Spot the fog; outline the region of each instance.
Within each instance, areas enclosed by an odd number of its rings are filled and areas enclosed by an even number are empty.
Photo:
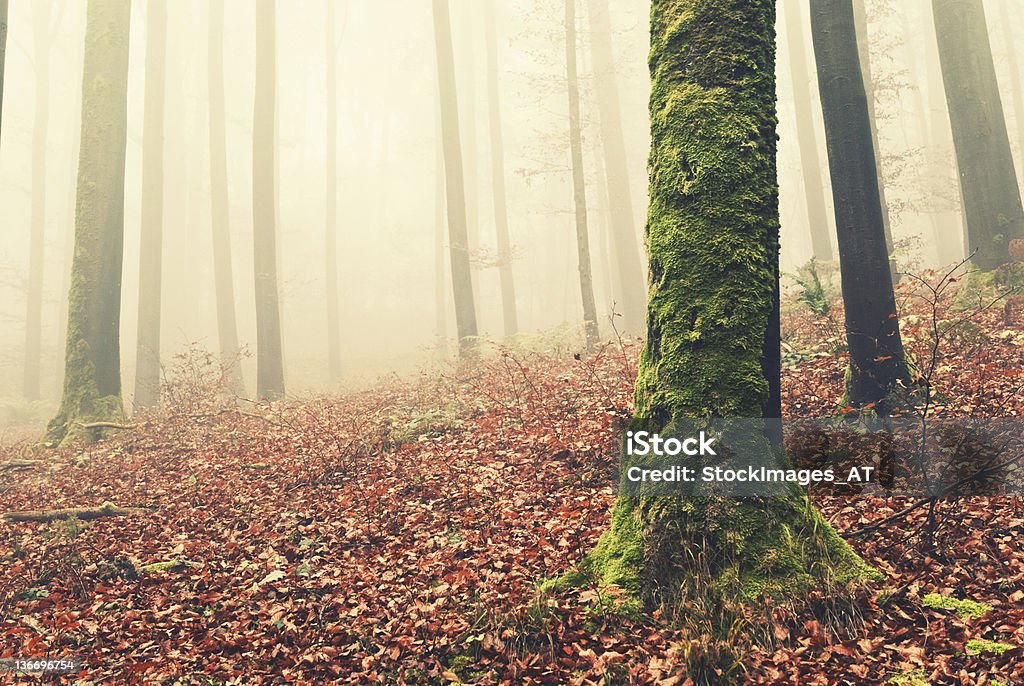
[[[434,265],[438,232],[440,157],[437,72],[431,5],[425,0],[385,3],[362,0],[299,0],[277,3],[276,226],[285,375],[289,394],[360,384],[379,374],[406,373],[438,357],[437,302],[444,303],[445,339],[456,337],[446,253],[440,282]],[[77,1],[11,0],[0,151],[0,221],[5,228],[0,273],[0,398],[22,397],[33,200],[45,209],[41,344],[43,398],[54,403],[59,396],[74,219],[86,2]],[[523,335],[565,340],[581,328],[566,89],[563,5],[552,1],[504,0],[495,4],[504,159],[519,327]],[[963,256],[959,195],[929,3],[867,0],[869,45],[883,174],[894,242],[906,269],[925,269]],[[167,35],[164,158],[162,361],[167,366],[191,344],[218,349],[212,252],[207,49],[208,2],[180,0],[166,5]],[[450,0],[470,238],[480,335],[496,341],[503,337],[491,164],[483,12],[480,0]],[[252,143],[255,40],[254,2],[227,0],[223,42],[230,221],[236,309],[241,346],[255,352],[252,189]],[[131,18],[121,339],[123,386],[130,407],[137,325],[147,14],[154,1],[135,0]],[[648,145],[647,2],[611,0],[610,13],[617,85],[638,245],[644,225]],[[614,335],[608,321],[617,301],[600,124],[595,96],[587,1],[577,8],[583,147],[595,293],[602,336]],[[813,70],[807,9],[802,2],[803,36],[789,36],[780,8],[778,78],[780,200],[783,272],[793,272],[813,256],[798,144],[791,55],[801,49]],[[1010,69],[1010,50],[1023,61],[1017,16],[1007,25],[1000,2],[985,1],[988,22],[1019,179],[1024,116]],[[337,197],[341,378],[330,381],[327,371],[324,234],[326,193]],[[325,187],[326,60],[337,64],[337,187]],[[831,201],[820,106],[810,102],[829,221]],[[334,1],[336,53],[325,54],[326,2]],[[42,120],[46,126],[44,156],[33,161],[33,141]],[[255,377],[255,357],[242,361],[249,386]],[[805,77],[816,99],[816,80],[810,71]],[[37,102],[49,100],[42,117],[37,116]]]

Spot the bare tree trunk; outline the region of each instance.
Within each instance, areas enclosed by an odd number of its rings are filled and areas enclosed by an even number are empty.
[[[446,185],[450,261],[460,355],[470,355],[475,347],[475,339],[478,334],[469,253],[465,194],[459,124],[459,117],[448,0],[432,0],[437,60],[442,136]]]
[[[1011,95],[1016,118],[1018,145],[1021,146],[1021,154],[1024,155],[1024,85],[1021,81],[1021,74],[1018,56],[1016,49],[1017,37],[1013,30],[1014,23],[1007,0],[1001,0],[1000,5],[1000,18],[1007,48],[1007,63],[1011,79]]]
[[[932,4],[944,86],[952,128],[967,226],[968,253],[976,252],[973,260],[980,269],[990,270],[1010,261],[1008,249],[1011,240],[1024,237],[1024,215],[993,61],[984,9],[981,0],[933,0]]]
[[[228,372],[228,380],[232,391],[244,395],[244,382],[240,366],[240,352],[237,329],[230,230],[225,120],[223,43],[224,35],[224,0],[210,0],[208,36],[209,125],[211,205],[215,292],[219,344],[221,363]]]
[[[35,79],[35,97],[32,142],[32,194],[30,228],[29,273],[26,313],[25,360],[23,383],[23,395],[30,400],[39,400],[41,393],[42,298],[46,215],[46,167],[49,109],[49,92],[50,6],[46,3],[33,4],[33,31]],[[1,10],[6,31],[6,1]]]
[[[84,434],[78,428],[82,421],[121,419],[122,413],[119,340],[124,217],[125,152],[127,129],[127,93],[130,14],[130,0],[89,0],[83,68],[82,111],[82,136],[77,189],[75,249],[70,289],[64,388],[61,406],[47,428],[47,443],[64,443]]]
[[[813,100],[809,83],[812,73],[809,67],[806,53],[804,25],[801,16],[802,1],[798,0],[786,0],[783,5],[789,49],[789,63],[794,95],[797,135],[806,206],[812,245],[812,254],[816,259],[828,261],[834,258],[829,232],[829,226],[824,186],[822,179],[822,165],[814,132],[814,123],[812,110]]]
[[[439,352],[442,357],[447,357],[447,289],[445,285],[446,277],[446,266],[444,253],[445,241],[445,205],[444,154],[440,141],[438,145],[435,178],[435,246],[434,263],[435,285],[435,326],[437,341],[440,347]]]
[[[0,115],[2,115],[3,92],[6,49],[8,26],[8,0],[0,0]],[[2,131],[2,120],[0,120],[0,131]]]
[[[464,192],[466,211],[468,247],[475,308],[484,300],[481,282],[482,264],[480,258],[482,233],[480,225],[479,197],[480,187],[478,175],[477,112],[476,82],[477,54],[475,43],[477,27],[474,21],[476,2],[455,3],[461,16],[456,15],[453,27],[456,73],[456,81],[460,86],[459,91],[463,96],[459,99],[461,144],[464,175]],[[483,328],[482,311],[476,310],[476,316],[479,328]],[[462,59],[458,59],[461,47]]]
[[[586,342],[588,350],[593,349],[599,339],[593,283],[587,215],[587,209],[583,161],[579,87],[577,73],[575,0],[565,0],[566,71],[569,106],[569,123],[572,165],[573,189],[577,243],[578,267],[582,300]]]
[[[337,241],[337,85],[335,19],[335,0],[326,0],[326,41],[325,45],[326,59],[326,205],[325,209],[326,305],[327,340],[330,378],[335,381],[341,376]]]
[[[166,41],[166,4],[158,1],[147,4],[147,25],[142,167],[142,213],[141,220],[138,325],[134,403],[136,409],[159,405],[160,366],[163,197],[163,173]]]
[[[616,309],[623,314],[623,329],[631,334],[645,330],[646,300],[644,289],[644,272],[638,246],[626,151],[622,126],[622,118],[612,44],[612,35],[607,0],[591,0],[588,6],[591,35],[590,41],[595,77],[595,91],[598,107],[605,162],[607,190],[610,213],[610,231],[614,240],[615,260],[619,273],[617,281],[620,291]]]
[[[849,403],[857,408],[873,404],[881,414],[889,409],[886,403],[898,380],[906,380],[906,369],[889,266],[873,148],[870,142],[870,115],[860,67],[852,0],[810,0],[812,33],[824,117],[837,227],[846,331],[850,356],[850,374],[847,390]]]
[[[876,176],[887,251],[889,257],[891,277],[896,284],[899,279],[898,271],[895,261],[892,257],[894,246],[891,230],[891,220],[886,198],[885,185],[877,128],[874,82],[870,59],[868,24],[864,0],[853,0],[854,15],[859,59],[868,106],[872,146],[876,165]]]
[[[487,54],[489,125],[497,253],[502,302],[504,334],[507,339],[518,334],[518,321],[513,270],[513,256],[509,228],[506,189],[503,135],[499,93],[496,27],[494,3],[484,2]]]
[[[284,395],[284,383],[277,271],[275,217],[275,143],[276,75],[275,0],[257,0],[255,4],[256,12],[256,52],[253,133],[253,198],[255,300],[257,327],[257,393],[260,398],[274,399]]]

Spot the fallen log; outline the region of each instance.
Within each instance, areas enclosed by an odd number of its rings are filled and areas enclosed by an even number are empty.
[[[136,425],[105,421],[96,421],[98,422],[82,423],[79,424],[85,429],[99,429],[106,428],[110,429],[127,430],[135,428]]]
[[[41,465],[43,461],[39,460],[11,460],[6,462],[0,463],[0,471],[32,469]]]
[[[135,507],[121,508],[108,501],[97,507],[64,508],[60,509],[15,511],[3,514],[3,519],[10,522],[47,522],[62,519],[68,519],[74,517],[80,520],[88,520],[111,516],[128,516],[148,513],[148,509]]]

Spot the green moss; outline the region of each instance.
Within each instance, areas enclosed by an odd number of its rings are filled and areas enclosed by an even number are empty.
[[[1010,650],[1013,650],[1016,646],[984,639],[971,639],[965,646],[968,654],[975,655],[979,655],[985,653],[990,653],[1000,655]]]
[[[922,600],[922,605],[927,608],[954,611],[962,620],[973,620],[981,617],[993,609],[990,605],[967,599],[959,599],[935,593],[931,593],[924,596]]]
[[[930,686],[930,682],[927,679],[927,674],[921,669],[911,671],[903,672],[894,676],[889,678],[886,683],[894,684],[897,686]]]

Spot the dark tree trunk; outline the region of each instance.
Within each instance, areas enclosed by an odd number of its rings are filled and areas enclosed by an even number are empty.
[[[338,284],[337,233],[337,72],[336,64],[337,52],[335,33],[335,0],[326,0],[326,40],[325,44],[326,60],[326,203],[325,211],[326,305],[327,341],[330,379],[337,380],[341,376],[339,303]]]
[[[50,12],[48,3],[38,3],[33,6],[34,21],[33,29],[35,80],[35,97],[32,142],[32,195],[30,229],[29,276],[26,310],[25,361],[23,383],[23,395],[30,400],[38,400],[41,396],[42,299],[45,240],[47,186],[46,181],[49,104],[49,87]],[[6,33],[6,1],[0,9]]]
[[[89,0],[83,66],[82,108],[75,229],[75,247],[69,296],[67,341],[63,396],[60,408],[48,426],[47,441],[52,444],[70,441],[77,437],[92,439],[96,432],[82,429],[80,424],[98,420],[117,420],[123,416],[119,345],[124,216],[125,153],[127,130],[127,95],[130,13],[130,0]]]
[[[209,7],[208,48],[209,132],[212,235],[218,340],[222,365],[228,374],[228,381],[232,391],[244,395],[244,383],[240,366],[240,352],[237,330],[230,230],[226,142],[226,119],[224,99],[224,67],[223,52],[225,0],[211,0]]]
[[[779,231],[775,107],[775,0],[653,0],[651,15],[651,114],[650,196],[647,231],[651,278],[647,344],[642,354],[636,389],[636,423],[655,432],[719,416],[757,418],[775,413],[772,387],[777,386],[778,331],[776,327]],[[699,612],[710,602],[792,597],[831,582],[863,577],[868,572],[862,562],[808,503],[797,487],[787,496],[730,499],[718,494],[695,498],[633,495],[621,487],[610,527],[584,565],[603,583],[617,584],[651,603],[682,603]]]
[[[814,133],[813,104],[809,82],[811,71],[808,64],[805,45],[805,33],[801,16],[802,3],[798,0],[786,0],[783,6],[789,47],[791,77],[793,85],[798,143],[805,198],[812,244],[812,253],[816,259],[828,261],[833,259],[833,251],[829,235],[829,227],[824,186],[822,179],[822,166]]]
[[[496,26],[494,3],[488,2],[484,4],[485,20],[485,33],[487,48],[487,75],[490,141],[497,253],[502,303],[504,336],[509,339],[518,333],[518,320],[513,269],[512,245],[510,235],[506,191],[504,148],[499,92]]]
[[[973,260],[981,270],[990,270],[1010,261],[1008,250],[1011,239],[1024,238],[1024,215],[991,50],[982,0],[933,0],[932,4],[943,79],[952,128],[967,228],[968,253],[975,253]]]
[[[589,12],[590,42],[595,79],[594,85],[599,114],[601,137],[605,159],[606,183],[611,225],[610,229],[614,244],[619,290],[616,308],[623,316],[622,328],[629,333],[643,332],[645,307],[644,276],[638,244],[622,120],[615,61],[612,46],[612,33],[607,0],[590,0],[588,7]]]
[[[437,60],[442,136],[446,182],[446,203],[448,219],[450,263],[460,355],[472,354],[478,334],[471,272],[466,214],[466,205],[460,137],[458,105],[448,0],[432,0]]]
[[[885,400],[893,390],[897,381],[905,378],[906,370],[886,247],[883,216],[879,197],[874,153],[871,143],[870,114],[860,68],[852,0],[811,0],[812,32],[825,125],[838,237],[846,329],[850,359],[850,377],[847,386],[849,403],[855,407],[876,404],[880,412],[885,410]]]
[[[162,281],[163,175],[166,39],[166,6],[162,1],[148,4],[147,23],[142,164],[142,213],[141,220],[138,325],[134,403],[135,409],[156,406],[159,402],[160,390],[161,285]]]
[[[565,0],[566,69],[569,106],[569,125],[575,222],[576,226],[578,267],[582,300],[585,337],[588,350],[592,350],[599,338],[593,283],[585,183],[583,164],[582,135],[580,119],[580,102],[576,51],[575,0]]]
[[[275,0],[256,0],[256,57],[253,132],[253,199],[255,292],[257,331],[257,393],[260,398],[280,398],[284,393],[284,382],[277,271],[276,242],[275,142],[276,76]]]

